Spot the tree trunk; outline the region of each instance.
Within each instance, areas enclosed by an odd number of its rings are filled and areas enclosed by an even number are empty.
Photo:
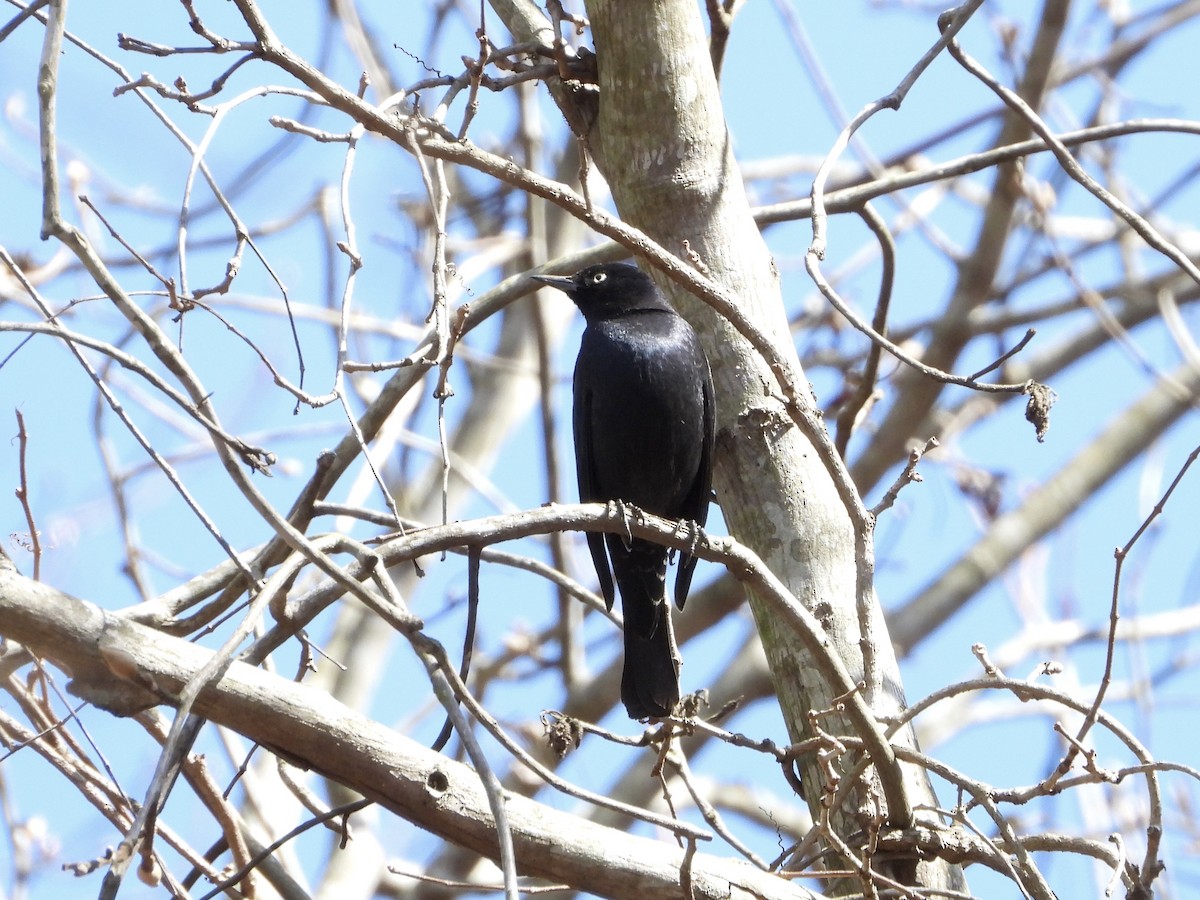
[[[588,0],[599,66],[600,100],[598,124],[585,138],[610,186],[621,217],[682,258],[690,250],[710,277],[740,299],[743,308],[800,371],[784,313],[777,269],[751,215],[726,126],[698,7],[692,0],[656,0],[638,5],[637,16],[617,0]],[[856,594],[856,538],[849,515],[824,464],[773,395],[774,378],[751,347],[719,315],[663,281],[664,286],[701,335],[712,366],[718,400],[718,433],[715,483],[718,501],[731,534],[755,550],[825,627],[829,643],[856,681],[865,675]],[[836,698],[796,633],[775,621],[752,595],[751,603],[792,741],[812,737],[808,712],[834,707]],[[901,682],[879,606],[872,601],[868,612],[882,691],[868,692],[873,709],[884,716],[903,706]],[[878,826],[879,794],[871,779],[864,779],[844,806],[833,813],[832,825],[853,847]],[[809,754],[802,767],[806,798],[817,819],[823,786],[816,758]],[[905,767],[910,806],[936,804],[922,770]],[[962,883],[957,867],[929,866],[916,877],[923,886],[953,886]],[[821,718],[821,728],[834,734],[854,734],[848,720],[832,715]],[[891,873],[910,879],[912,866],[902,864]],[[895,738],[911,744],[911,733]]]

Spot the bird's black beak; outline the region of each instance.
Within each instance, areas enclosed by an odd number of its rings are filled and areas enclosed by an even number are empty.
[[[578,286],[576,282],[570,277],[566,276],[537,275],[530,275],[531,279],[542,283],[568,293],[573,292]]]

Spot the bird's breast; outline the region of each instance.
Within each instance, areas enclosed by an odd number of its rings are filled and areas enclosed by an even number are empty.
[[[651,322],[619,322],[603,328],[588,326],[575,370],[576,396],[587,395],[592,475],[596,496],[588,499],[623,499],[656,514],[674,518],[683,514],[682,506],[698,474],[705,436],[703,384],[706,365],[693,333],[683,320],[658,316]]]

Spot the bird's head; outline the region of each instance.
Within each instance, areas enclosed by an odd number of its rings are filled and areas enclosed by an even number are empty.
[[[638,309],[671,309],[651,279],[635,266],[622,263],[604,263],[587,267],[570,276],[530,276],[535,280],[565,292],[579,308],[586,318],[600,318]]]

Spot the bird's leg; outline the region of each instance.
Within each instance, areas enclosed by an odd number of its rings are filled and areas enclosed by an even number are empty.
[[[626,550],[631,550],[633,539],[630,523],[632,514],[629,506],[622,500],[618,498],[612,501],[614,505],[616,513],[621,519],[625,529],[620,534],[622,542]],[[636,506],[632,509],[636,510]]]
[[[675,525],[673,536],[685,535],[690,538],[687,554],[694,557],[701,541],[706,536],[702,527],[695,519],[679,519]],[[675,550],[670,550],[671,561],[674,561]]]

